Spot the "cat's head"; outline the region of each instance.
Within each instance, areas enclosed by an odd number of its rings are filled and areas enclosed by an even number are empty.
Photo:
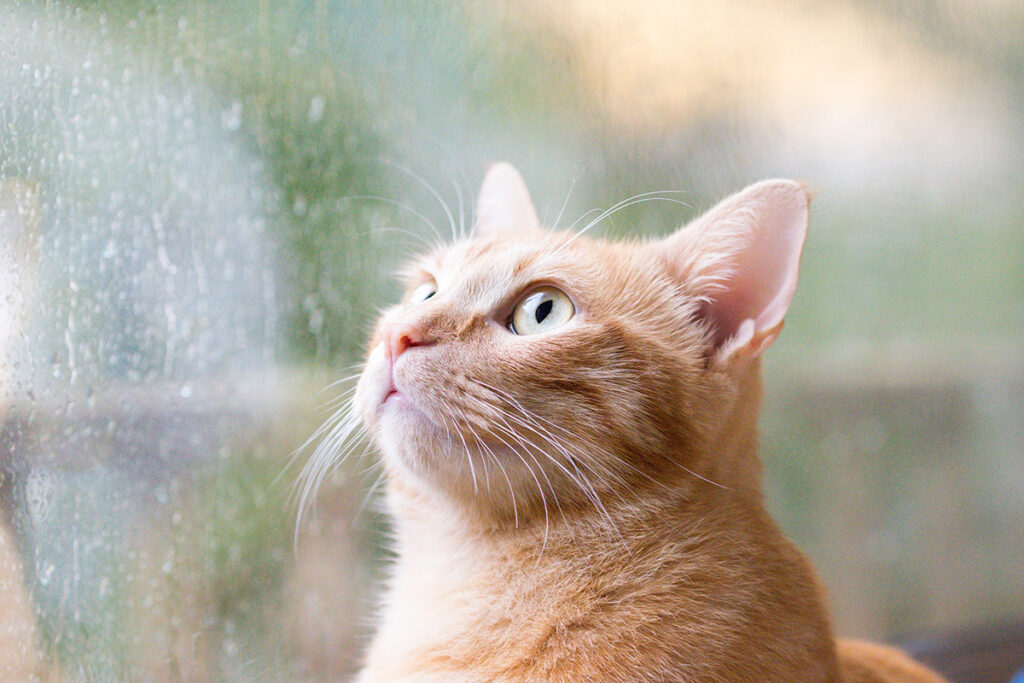
[[[756,406],[738,406],[745,375],[780,330],[796,284],[798,262],[808,220],[808,194],[801,184],[786,180],[765,180],[734,195],[665,239],[615,243],[569,232],[550,232],[541,227],[522,178],[510,165],[498,163],[489,170],[480,192],[474,236],[422,256],[405,270],[406,292],[403,302],[386,310],[378,323],[355,398],[357,412],[379,446],[391,476],[407,486],[439,491],[462,504],[479,507],[504,520],[535,518],[544,511],[604,505],[612,497],[656,487],[712,485],[702,479],[729,478],[713,452],[739,410],[755,411]]]

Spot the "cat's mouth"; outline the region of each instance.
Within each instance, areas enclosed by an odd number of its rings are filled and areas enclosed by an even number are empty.
[[[400,404],[404,405],[408,404],[412,404],[407,395],[396,388],[392,387],[385,395],[381,403],[381,407],[390,404]]]
[[[417,412],[426,415],[416,401],[412,400],[408,393],[402,391],[393,385],[385,393],[380,405],[381,409],[391,406],[406,408],[413,408]]]
[[[382,345],[379,345],[372,350],[360,381],[360,394],[367,418],[371,423],[381,419],[398,419],[409,428],[416,428],[425,422],[437,426],[438,421],[430,408],[430,401],[422,398],[412,385],[413,380],[404,377],[400,367],[395,367],[387,362]]]
[[[408,412],[409,410],[433,422],[434,421],[428,412],[424,411],[422,406],[409,393],[398,386],[392,373],[390,372],[377,410],[397,410],[400,412]]]
[[[385,408],[388,404],[397,402],[403,399],[404,396],[394,384],[393,381],[389,381],[384,389],[379,395],[380,397],[377,406],[378,410]]]

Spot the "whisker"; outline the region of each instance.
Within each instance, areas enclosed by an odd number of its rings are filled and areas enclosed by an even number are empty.
[[[458,224],[459,229],[458,234],[458,239],[465,239],[466,235],[464,198],[461,187],[456,178],[452,177],[450,181],[456,194],[458,205],[458,215],[459,219]]]
[[[514,524],[515,528],[519,528],[519,518],[515,493],[507,473],[499,458],[485,442],[478,440],[480,444],[495,461],[502,473],[507,483],[513,506],[514,518]]]
[[[543,449],[514,430],[500,415],[499,419],[504,423],[499,425],[494,425],[519,444],[539,468],[552,494],[553,499],[564,521],[565,519],[564,511],[558,498],[556,490],[546,472],[537,459],[530,450],[530,446],[539,453],[550,459]]]
[[[541,420],[552,428],[561,431],[571,439],[576,438],[573,434],[560,425],[529,411],[524,407],[512,396],[501,390],[474,379],[470,379],[475,383],[497,393],[515,405],[519,410],[537,420]],[[655,479],[647,473],[628,462],[615,456],[599,446],[593,446],[601,453],[616,460],[653,483],[663,488],[669,488],[666,484]],[[671,458],[665,458],[688,473],[706,482],[727,490],[731,490],[730,488],[706,478],[684,466]],[[599,477],[601,473],[595,472]]]
[[[431,229],[437,241],[437,246],[446,243],[435,224],[426,216],[412,207],[402,202],[386,197],[375,195],[349,195],[348,199],[359,199],[377,201],[404,209],[422,221],[425,225]]]
[[[578,224],[590,215],[595,214],[599,215],[603,213],[603,210],[595,208],[586,211],[564,230],[568,232],[573,232]]]
[[[472,382],[492,392],[508,401],[519,409],[523,416],[535,422],[531,426],[510,412],[503,411],[502,415],[516,420],[524,426],[545,439],[563,454],[580,476],[580,480],[576,478],[560,463],[548,455],[549,459],[563,470],[571,479],[577,483],[595,506],[601,516],[607,521],[628,554],[632,554],[626,541],[610,513],[593,486],[578,467],[577,461],[599,477],[607,478],[609,474],[596,471],[587,461],[586,453],[572,445],[575,455],[569,450],[570,445],[536,422],[535,418],[544,419],[523,407],[516,399],[505,392],[473,378],[467,378]],[[613,487],[612,491],[621,502],[625,504],[623,497]],[[571,434],[559,426],[544,420],[550,424]]]
[[[325,403],[322,409],[330,413],[328,418],[298,447],[289,454],[284,466],[271,483],[276,485],[282,476],[296,464],[299,457],[310,445],[324,434],[332,429],[350,413],[351,409],[344,405],[351,401],[356,389],[355,384],[335,398]],[[350,381],[360,375],[356,374],[334,382],[317,392],[321,393],[343,381]],[[336,409],[338,405],[342,405],[342,409]]]
[[[482,440],[473,427],[472,423],[467,421],[465,425],[468,430],[475,444],[482,444]],[[490,493],[490,481],[489,474],[487,470],[487,459],[483,457],[480,461],[483,468],[483,477],[488,489],[488,493]]]
[[[600,514],[609,524],[629,553],[629,548],[617,526],[593,485],[578,467],[577,461],[597,476],[607,478],[607,476],[597,471],[586,462],[586,458],[580,457],[585,454],[580,450],[576,450],[576,456],[568,450],[569,445],[559,439],[554,434],[529,424],[509,412],[504,415],[516,421],[521,425],[537,434],[561,452],[568,462],[572,465],[579,477],[574,476],[567,468],[549,455],[549,460],[562,470],[573,481],[578,485]],[[614,494],[625,505],[625,501],[619,493],[613,489]]]
[[[344,393],[350,395],[340,408],[326,420],[324,424],[293,454],[293,459],[310,445],[317,437],[321,440],[303,467],[292,487],[290,497],[297,508],[295,528],[295,544],[297,548],[299,530],[305,517],[312,509],[316,494],[320,487],[346,460],[360,444],[365,444],[360,458],[364,457],[369,447],[365,440],[365,428],[355,413],[353,404],[354,388]]]
[[[692,208],[689,204],[673,198],[661,196],[667,193],[672,193],[678,191],[666,191],[653,191],[639,194],[620,201],[611,207],[603,211],[594,219],[583,228],[578,231],[551,254],[553,256],[584,234],[597,224],[625,208],[650,201],[664,201],[679,204],[688,208]]]
[[[517,456],[529,473],[535,482],[541,497],[544,514],[545,527],[542,547],[538,559],[542,556],[547,544],[550,526],[549,514],[547,502],[543,487],[533,470],[523,457],[521,453],[499,435],[495,435],[497,439],[503,443],[513,454]],[[540,469],[540,464],[534,459],[535,463]]]
[[[457,425],[455,424],[456,418],[450,406],[444,405],[444,409],[448,412],[451,419],[452,419],[456,434],[459,438],[463,446],[467,461],[469,465],[473,482],[475,496],[479,494],[479,490],[472,458],[468,446]]]
[[[414,239],[427,251],[431,250],[437,245],[428,240],[421,234],[408,230],[391,226],[384,226],[386,227],[375,228],[371,231],[372,233],[395,232],[406,235]]]
[[[545,430],[541,429],[510,413],[505,413],[500,419],[507,424],[507,419],[511,419],[519,425],[532,432],[549,443],[564,456],[566,460],[576,471],[576,476],[557,460],[545,453],[553,463],[575,482],[594,503],[601,503],[594,488],[579,469],[576,463],[577,459],[559,439]],[[541,448],[530,441],[531,445],[543,452]]]
[[[375,495],[378,489],[383,482],[386,476],[386,470],[381,466],[381,471],[375,479],[367,489],[359,506],[353,516],[352,521],[354,522],[362,515],[370,501]]]
[[[564,214],[576,182],[575,177],[571,182],[562,206],[554,222],[551,227],[552,230],[556,230],[559,222]]]
[[[446,203],[434,187],[424,178],[410,169],[394,161],[381,157],[380,162],[390,166],[406,174],[415,180],[429,192],[437,201],[448,218],[452,232],[453,240],[458,238],[456,225],[454,217]]]
[[[579,456],[584,454],[580,451],[575,456],[569,451],[568,446],[548,432],[531,425],[512,413],[505,412],[498,418],[508,426],[506,418],[511,419],[528,430],[535,434],[558,450],[572,467],[576,474],[570,471],[560,462],[531,440],[526,438],[526,442],[542,454],[579,487],[586,499],[590,501],[601,517],[605,519],[620,541],[628,554],[632,554],[624,538],[593,485],[583,472],[579,469],[578,460],[599,476],[603,476],[584,462]],[[575,536],[572,525],[568,523],[565,517],[564,509],[559,504],[559,511],[571,534]],[[525,437],[519,434],[516,438],[521,444]],[[615,493],[621,502],[625,503],[621,496]]]

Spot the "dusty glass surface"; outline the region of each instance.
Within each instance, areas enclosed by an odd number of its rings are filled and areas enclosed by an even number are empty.
[[[543,219],[563,225],[643,191],[670,190],[681,202],[638,202],[597,226],[605,235],[664,234],[728,192],[768,175],[803,178],[818,189],[800,284],[785,330],[767,357],[763,447],[769,502],[788,533],[812,556],[829,588],[839,632],[885,640],[1022,616],[1024,454],[1024,166],[1024,9],[1012,2],[600,2],[121,2],[6,2],[0,8],[0,665],[7,677],[63,673],[75,680],[337,680],[353,673],[368,628],[385,522],[375,510],[373,452],[342,464],[319,494],[315,513],[295,532],[294,484],[307,440],[346,388],[376,308],[396,298],[392,267],[454,222],[471,221],[473,194],[487,162],[507,158],[525,174]]]

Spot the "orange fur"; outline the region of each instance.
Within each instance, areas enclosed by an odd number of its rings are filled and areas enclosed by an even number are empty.
[[[792,290],[803,225],[786,234],[797,254],[771,253],[773,236],[750,238],[767,212],[806,223],[806,196],[799,186],[779,180],[731,200],[740,208],[722,221],[731,239],[715,239],[716,225],[695,227],[663,241],[618,244],[524,225],[478,226],[477,235],[426,256],[409,269],[411,290],[433,277],[437,294],[384,312],[356,393],[355,408],[382,450],[397,554],[382,609],[380,626],[359,681],[797,681],[940,680],[910,674],[923,669],[892,650],[834,642],[820,585],[810,564],[781,534],[763,507],[755,436],[760,389],[758,353],[776,336]],[[570,296],[577,314],[560,329],[536,335],[515,335],[506,327],[513,305],[539,284],[556,286]],[[763,279],[781,292],[776,298],[757,295],[743,279],[751,267],[739,251],[713,253],[724,244],[753,244],[757,239],[769,245],[753,255],[780,264]],[[526,195],[504,165],[484,183],[489,214]],[[745,292],[728,301],[728,290]]]

